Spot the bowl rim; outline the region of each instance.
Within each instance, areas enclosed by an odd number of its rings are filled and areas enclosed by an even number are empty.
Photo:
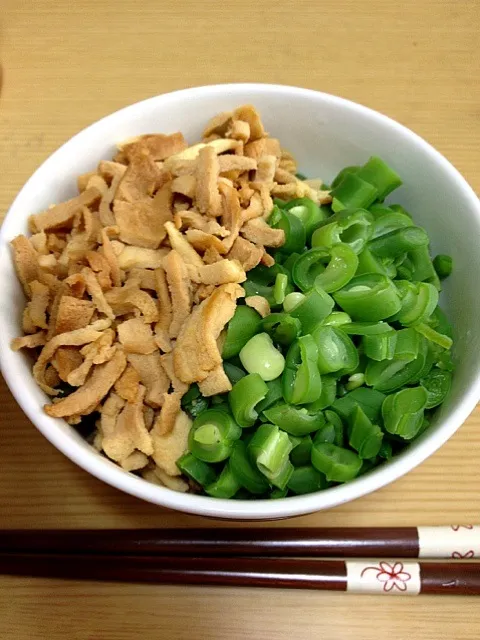
[[[84,443],[74,438],[66,438],[63,430],[64,422],[39,412],[39,405],[23,394],[15,374],[15,364],[20,357],[7,346],[0,350],[0,369],[9,388],[22,410],[41,433],[60,451],[79,466],[97,478],[129,494],[155,504],[187,513],[218,518],[246,520],[270,520],[302,515],[326,509],[352,501],[387,485],[413,469],[440,448],[460,427],[474,408],[480,396],[480,373],[473,379],[457,408],[433,432],[391,461],[348,483],[319,492],[275,500],[228,500],[177,492],[153,484],[125,471],[110,460],[100,458],[96,452],[87,450]],[[305,97],[318,100],[371,118],[393,129],[419,147],[448,173],[462,191],[480,220],[480,203],[474,191],[455,167],[437,150],[413,131],[380,112],[342,97],[310,89],[286,85],[258,83],[227,83],[192,87],[154,96],[134,103],[105,116],[78,132],[55,151],[40,165],[20,190],[9,209],[0,230],[0,247],[7,249],[8,240],[4,232],[8,219],[16,205],[32,188],[37,180],[64,154],[86,134],[100,130],[107,120],[121,119],[160,101],[168,103],[202,94],[218,95],[227,93],[232,97],[254,91],[282,95],[286,98]]]

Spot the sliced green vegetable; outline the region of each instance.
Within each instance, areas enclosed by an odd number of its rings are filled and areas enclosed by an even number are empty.
[[[381,258],[395,258],[419,247],[428,245],[428,236],[422,228],[413,226],[409,226],[391,231],[372,240],[367,244],[370,251]]]
[[[347,166],[339,172],[332,182],[331,187],[332,189],[338,186],[343,179],[346,175],[351,173],[354,174],[358,172],[361,167],[359,166]]]
[[[451,387],[452,376],[451,372],[436,368],[434,368],[425,378],[421,379],[421,384],[425,389],[427,393],[427,398],[426,409],[431,409],[441,404],[445,399]]]
[[[238,483],[252,494],[263,494],[270,488],[270,484],[265,476],[260,472],[255,464],[251,460],[247,452],[247,447],[243,439],[236,442],[229,460],[229,466],[234,477]]]
[[[401,300],[395,284],[388,277],[377,274],[366,274],[361,276],[356,276],[342,289],[334,293],[333,297],[338,305],[355,320],[366,321],[377,321],[389,318],[401,310]]]
[[[358,366],[359,358],[358,352],[350,337],[339,328],[335,327],[322,325],[317,328],[312,335],[316,343],[318,351],[318,369],[321,374],[326,374],[340,371],[345,372],[351,372]]]
[[[422,339],[420,343],[418,354],[414,360],[410,361],[396,358],[379,362],[370,361],[367,366],[365,373],[366,383],[370,386],[379,391],[386,392],[391,392],[407,384],[413,384],[418,378],[424,368],[427,357],[428,351],[426,340]]]
[[[322,388],[320,396],[316,401],[308,405],[308,411],[311,413],[315,413],[324,409],[332,405],[335,399],[337,390],[337,375],[322,375],[321,380]]]
[[[241,436],[241,429],[235,422],[229,413],[216,409],[208,409],[200,414],[193,422],[189,435],[189,451],[197,458],[205,462],[214,463],[222,461],[228,458],[232,451],[234,443]]]
[[[351,318],[347,313],[340,311],[333,311],[323,322],[323,324],[326,325],[338,327],[341,327],[342,325],[351,323]]]
[[[232,470],[230,461],[227,462],[219,476],[215,481],[205,487],[205,492],[212,497],[217,498],[229,499],[234,497],[240,489],[242,485],[241,484]]]
[[[252,308],[244,305],[238,305],[232,318],[229,322],[226,331],[225,340],[222,351],[222,359],[227,360],[234,356],[239,354],[241,350],[248,340],[261,330],[261,317],[259,313]]]
[[[292,292],[287,294],[283,303],[284,312],[289,313],[298,305],[305,299],[305,294],[298,292]]]
[[[283,402],[283,386],[281,377],[266,383],[268,389],[267,394],[264,399],[259,402],[255,407],[256,411],[260,414],[267,409],[281,401]]]
[[[197,458],[191,453],[188,452],[176,461],[177,466],[183,474],[187,476],[202,487],[212,484],[216,478],[215,470],[207,463]]]
[[[246,376],[246,372],[242,368],[238,367],[230,362],[224,361],[223,366],[224,370],[232,386],[241,379]]]
[[[300,439],[300,442],[295,446],[293,448],[290,455],[290,459],[293,465],[296,467],[305,465],[310,464],[311,457],[312,439],[310,435],[307,435]]]
[[[284,346],[288,346],[301,334],[301,324],[300,320],[287,313],[271,313],[262,320],[261,327],[271,338],[274,342]]]
[[[347,482],[355,478],[359,473],[362,466],[362,460],[357,454],[350,450],[327,443],[317,443],[312,446],[311,458],[312,464],[316,469],[325,475],[328,481],[339,482]]]
[[[372,156],[359,170],[355,175],[373,185],[377,191],[377,199],[382,200],[390,193],[397,188],[402,185],[402,181],[399,175],[380,158],[377,156]]]
[[[451,256],[440,254],[434,258],[433,263],[434,268],[440,280],[447,278],[451,274],[453,267],[453,261]]]
[[[274,347],[271,337],[266,333],[258,333],[247,342],[240,352],[239,356],[242,363],[247,372],[251,374],[256,373],[265,381],[273,380],[281,375],[285,367],[285,359],[282,353]]]
[[[368,336],[378,335],[391,332],[392,328],[388,323],[381,321],[377,322],[355,322],[343,324],[341,328],[344,332],[350,335]]]
[[[339,212],[327,219],[326,224],[322,224],[312,235],[311,243],[312,247],[325,248],[330,248],[337,244],[343,243],[348,245],[357,255],[361,252],[370,238],[372,231],[373,215],[364,209],[347,209]]]
[[[444,349],[449,350],[452,346],[453,342],[452,338],[447,335],[440,333],[431,327],[424,323],[419,323],[414,326],[414,330],[425,337],[428,340],[434,343]]]
[[[281,305],[284,302],[288,285],[288,276],[282,273],[278,273],[276,277],[273,293],[274,299],[277,305]]]
[[[326,212],[309,198],[301,198],[289,201],[285,206],[284,210],[288,211],[299,218],[303,222],[306,232],[307,241],[309,241],[313,232],[327,217]]]
[[[347,420],[353,410],[356,406],[360,406],[369,419],[376,424],[381,419],[381,408],[386,395],[376,390],[362,387],[348,393],[342,397],[336,399],[332,406],[333,409],[342,419]]]
[[[385,213],[386,214],[376,218],[373,225],[371,241],[397,230],[403,229],[408,227],[412,227],[413,223],[410,217],[401,213],[397,213],[390,209]],[[372,211],[372,206],[369,210]]]
[[[299,495],[310,493],[324,489],[327,487],[327,482],[325,476],[314,468],[311,464],[306,464],[306,465],[295,468],[288,482],[288,489],[293,493]]]
[[[289,434],[301,437],[316,431],[325,424],[325,419],[322,413],[318,412],[314,414],[310,414],[306,408],[299,408],[286,404],[280,404],[263,411],[268,420]]]
[[[315,248],[308,251],[298,258],[292,270],[293,280],[302,291],[309,291],[316,284],[328,293],[336,290],[348,283],[355,274],[358,263],[358,259],[355,253],[348,245],[338,244],[329,249]]]
[[[424,416],[423,414],[427,404],[428,398],[427,391],[421,386],[403,389],[387,397],[382,406],[382,412],[385,428],[387,432],[401,437],[406,440],[410,440],[416,436],[422,425]]]
[[[341,418],[335,411],[329,410],[327,409],[324,413],[327,423],[333,426],[335,433],[335,437],[334,444],[338,446],[343,447],[345,443],[345,428]]]
[[[433,284],[424,282],[414,283],[406,281],[396,281],[396,285],[401,297],[401,308],[392,319],[397,321],[407,327],[422,323],[427,321],[433,312],[438,303],[438,291]]]
[[[381,429],[378,425],[372,423],[358,404],[353,410],[348,419],[349,429],[349,443],[352,448],[356,450],[362,459],[371,459],[378,455],[383,439],[383,433]]]
[[[244,377],[235,384],[229,394],[228,399],[235,421],[242,427],[249,427],[254,424],[258,416],[256,409],[256,405],[265,398],[268,392],[268,388],[265,382],[258,373],[253,373]]]
[[[286,432],[282,431],[276,426],[271,424],[265,423],[258,427],[249,444],[247,449],[250,457],[255,463],[260,472],[264,475],[271,484],[281,489],[285,488],[290,476],[293,471],[293,466],[289,459],[289,454],[292,449],[292,445]]]
[[[362,344],[365,355],[369,358],[375,360],[380,361],[385,359],[390,360],[395,356],[395,349],[397,341],[397,337],[398,333],[394,330],[389,331],[384,333],[371,335],[364,335],[362,339]]]
[[[321,391],[321,379],[317,364],[318,358],[318,350],[315,341],[311,335],[306,335],[297,339],[290,347],[286,357],[286,363],[283,375],[283,395],[286,402],[292,404],[306,404],[314,402],[320,397]]]
[[[316,285],[305,296],[302,302],[296,306],[290,313],[291,316],[298,319],[301,323],[303,334],[309,334],[330,314],[334,306],[334,300],[321,288]]]
[[[209,402],[208,398],[204,398],[201,394],[197,384],[192,384],[187,392],[183,397],[181,402],[182,408],[185,411],[194,419],[209,407]]]
[[[282,247],[282,251],[287,253],[298,252],[302,252],[306,243],[306,229],[301,219],[292,213],[286,210],[286,207],[281,209],[274,206],[274,209],[269,220],[269,224],[275,228],[282,229],[285,234],[285,241]]]
[[[337,212],[345,209],[354,208],[368,208],[374,202],[378,195],[378,189],[368,182],[358,177],[360,172],[355,173],[346,173],[343,178],[335,188],[331,190],[332,202],[332,211]]]

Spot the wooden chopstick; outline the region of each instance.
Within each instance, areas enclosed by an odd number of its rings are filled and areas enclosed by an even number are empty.
[[[410,595],[427,594],[452,595],[480,595],[480,563],[420,563],[413,561],[391,561],[381,560],[357,561],[227,557],[203,558],[187,557],[82,555],[9,553],[0,555],[0,573],[9,575],[62,578],[81,580],[132,582],[163,584],[198,584],[207,585],[273,587],[344,591],[356,593]]]
[[[260,556],[325,558],[330,557],[361,558],[369,557],[390,558],[453,558],[458,559],[480,557],[480,525],[455,525],[442,527],[332,528],[248,528],[244,529],[224,528],[191,529],[91,530],[0,530],[0,553],[46,553],[120,555],[201,556]]]

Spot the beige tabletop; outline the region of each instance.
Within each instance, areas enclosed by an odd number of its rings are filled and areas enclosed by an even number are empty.
[[[140,0],[2,0],[0,16],[0,52],[4,75],[0,106],[0,220],[25,180],[55,148],[88,124],[125,105],[153,95],[188,86],[233,81],[252,81],[300,85],[344,96],[384,112],[415,130],[447,156],[479,193],[480,105],[478,36],[480,27],[479,0],[309,0]],[[261,640],[297,638],[331,640],[383,638],[436,640],[440,638],[476,640],[480,637],[480,606],[473,598],[425,597],[414,599],[281,590],[152,586],[2,577],[0,581],[0,633],[5,639],[92,640],[251,638]],[[116,527],[223,526],[214,522],[172,512],[129,497],[91,477],[61,455],[28,423],[3,383],[0,387],[0,527]],[[480,520],[480,414],[478,410],[438,453],[409,475],[377,493],[330,511],[268,526],[341,526],[445,524]]]

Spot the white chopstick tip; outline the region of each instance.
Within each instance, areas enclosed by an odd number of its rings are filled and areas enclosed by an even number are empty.
[[[443,527],[435,526],[418,527],[419,554],[419,558],[440,558],[463,559],[471,559],[480,557],[480,525],[452,525]]]

